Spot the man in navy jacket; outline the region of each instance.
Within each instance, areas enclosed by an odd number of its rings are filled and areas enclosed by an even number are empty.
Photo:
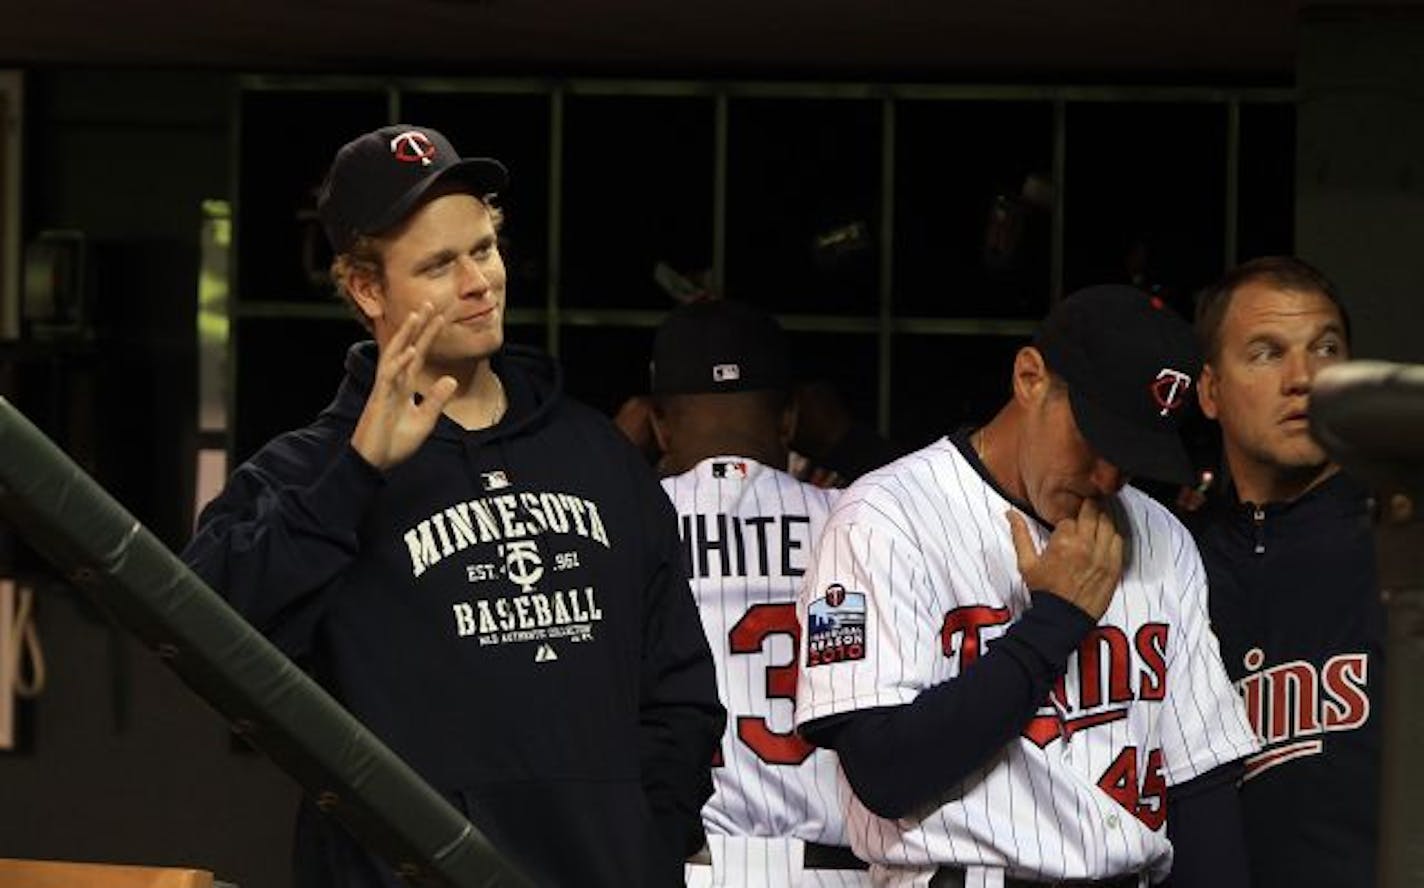
[[[1240,689],[1263,749],[1247,759],[1241,796],[1253,884],[1260,886],[1366,888],[1376,883],[1385,612],[1379,598],[1368,490],[1333,464],[1310,433],[1307,408],[1315,373],[1349,357],[1349,320],[1334,287],[1319,271],[1292,257],[1265,257],[1238,266],[1202,296],[1196,324],[1206,358],[1198,394],[1205,414],[1221,423],[1224,459],[1232,482],[1223,500],[1201,516],[1197,537],[1209,580],[1209,608],[1228,672]]]

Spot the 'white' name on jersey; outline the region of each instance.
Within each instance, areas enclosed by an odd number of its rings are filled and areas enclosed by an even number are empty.
[[[729,717],[713,771],[714,793],[702,812],[707,829],[714,834],[791,837],[828,844],[846,845],[842,813],[849,790],[839,785],[835,755],[812,748],[792,732],[799,630],[795,613],[796,594],[836,492],[824,490],[752,460],[730,456],[704,460],[687,473],[662,480],[677,512],[691,584],[716,663],[718,686]]]

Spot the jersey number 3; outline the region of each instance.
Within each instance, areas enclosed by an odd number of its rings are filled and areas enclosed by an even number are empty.
[[[765,692],[768,700],[785,699],[794,703],[796,680],[796,659],[800,646],[800,628],[797,622],[794,603],[778,603],[753,605],[729,632],[730,651],[734,654],[760,654],[768,637],[777,634],[788,635],[792,642],[792,658],[789,663],[767,666],[765,670]],[[793,732],[779,733],[772,731],[764,717],[743,715],[736,718],[737,737],[764,762],[770,765],[798,765],[805,761],[814,749]]]

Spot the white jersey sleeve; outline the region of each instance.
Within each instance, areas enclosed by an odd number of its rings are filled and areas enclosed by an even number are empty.
[[[872,485],[852,490],[835,510],[817,546],[798,600],[798,617],[804,629],[800,657],[802,667],[797,704],[797,725],[831,715],[867,708],[908,704],[933,681],[937,645],[926,637],[935,618],[926,608],[932,599],[923,589],[927,577],[906,516],[894,499]]]

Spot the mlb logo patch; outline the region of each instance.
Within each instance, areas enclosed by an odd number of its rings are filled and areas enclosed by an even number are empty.
[[[866,595],[861,592],[849,591],[841,584],[835,583],[828,586],[822,596],[812,601],[807,613],[807,667],[865,659]]]
[[[719,461],[712,464],[712,473],[714,478],[721,479],[745,480],[748,475],[748,467],[745,461]]]
[[[714,365],[712,369],[713,382],[732,382],[740,379],[740,368],[739,364],[733,363]]]
[[[481,472],[481,477],[483,489],[487,491],[491,491],[503,489],[510,486],[510,482],[505,471],[501,470]]]

